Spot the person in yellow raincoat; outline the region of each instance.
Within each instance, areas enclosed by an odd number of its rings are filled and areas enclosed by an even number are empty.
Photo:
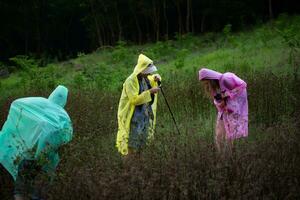
[[[126,80],[123,85],[123,89],[119,104],[118,113],[118,130],[116,144],[119,152],[123,155],[127,155],[141,150],[146,144],[148,139],[152,137],[154,132],[156,118],[157,98],[157,94],[160,89],[157,82],[161,80],[160,74],[152,74],[158,70],[153,64],[153,61],[144,55],[140,53],[137,63],[133,72]]]

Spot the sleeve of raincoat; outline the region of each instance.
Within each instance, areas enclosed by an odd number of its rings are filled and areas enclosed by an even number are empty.
[[[230,98],[231,99],[232,99],[237,95],[245,88],[247,87],[247,84],[241,79],[235,75],[231,73],[225,73],[223,76],[222,80],[223,84],[226,89],[225,94],[225,96]]]
[[[161,80],[161,76],[158,74],[152,74],[154,75],[149,75],[148,78],[152,87],[157,87],[158,85],[158,84],[154,79],[157,75]]]
[[[137,106],[137,105],[141,105],[151,101],[152,100],[151,97],[150,90],[147,90],[141,93],[142,94],[138,94],[139,92],[139,88],[138,84],[135,84],[134,81],[135,80],[129,79],[125,82],[125,89],[128,97],[131,104]]]

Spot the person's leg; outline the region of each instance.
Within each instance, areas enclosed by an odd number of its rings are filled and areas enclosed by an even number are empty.
[[[44,190],[47,188],[46,185],[48,182],[48,177],[46,173],[42,171],[41,167],[37,165],[36,161],[30,160],[25,160],[20,164],[17,178],[15,182],[14,195],[15,200],[22,200],[27,198],[25,198],[29,193],[32,200],[41,200],[45,193]]]
[[[39,162],[35,162],[34,168],[33,171],[33,178],[30,196],[31,196],[31,200],[41,200],[46,198],[49,186],[51,181],[51,176],[54,175],[43,170],[41,166],[37,163]]]
[[[39,179],[38,181],[36,177],[35,179],[31,189],[31,195],[30,193],[31,200],[39,200],[43,199],[40,197],[42,196],[41,192],[43,188],[44,187],[42,181],[41,183]]]
[[[134,148],[130,146],[128,148],[128,154],[123,158],[126,160],[130,159],[136,156],[137,152],[138,151]]]
[[[239,137],[240,133],[239,128],[240,124],[238,115],[234,114],[227,114],[225,115],[224,116],[224,127],[226,124],[225,142],[225,152],[228,158],[232,156],[234,140]]]
[[[231,139],[227,138],[225,141],[225,145],[224,152],[226,156],[227,160],[229,158],[231,158],[233,149],[233,139]]]
[[[25,195],[25,184],[22,179],[22,182],[19,177],[18,179],[17,177],[17,181],[16,179],[14,189],[13,195],[15,200],[23,200]]]
[[[41,200],[46,198],[48,190],[47,192],[47,190],[49,185],[50,177],[46,174],[48,173],[40,171],[38,175],[36,176],[32,187],[31,196],[31,200]]]
[[[28,185],[30,185],[31,180],[31,163],[32,165],[31,161],[25,160],[21,162],[20,166],[19,164],[18,175],[15,181],[14,186],[14,199],[17,200],[23,200],[28,192]]]
[[[14,195],[14,200],[25,200],[23,195]]]
[[[219,119],[218,119],[216,123],[216,125],[215,142],[217,150],[219,153],[223,153],[224,149],[224,145],[226,133],[223,120]]]
[[[148,123],[142,120],[138,122],[132,122],[131,125],[131,130],[129,135],[128,144],[128,152],[127,159],[136,159],[140,158],[141,151],[144,147],[146,145],[148,134],[149,129],[148,128]]]

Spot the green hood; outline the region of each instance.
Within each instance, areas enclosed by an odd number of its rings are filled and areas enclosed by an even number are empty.
[[[64,108],[66,104],[67,100],[68,93],[68,89],[66,87],[59,85],[50,95],[48,98],[48,100]]]

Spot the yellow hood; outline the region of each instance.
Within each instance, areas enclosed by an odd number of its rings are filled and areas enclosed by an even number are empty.
[[[133,74],[136,75],[137,75],[147,68],[149,64],[153,64],[153,61],[149,58],[146,56],[142,54],[140,54],[138,60],[137,65],[135,67]]]

